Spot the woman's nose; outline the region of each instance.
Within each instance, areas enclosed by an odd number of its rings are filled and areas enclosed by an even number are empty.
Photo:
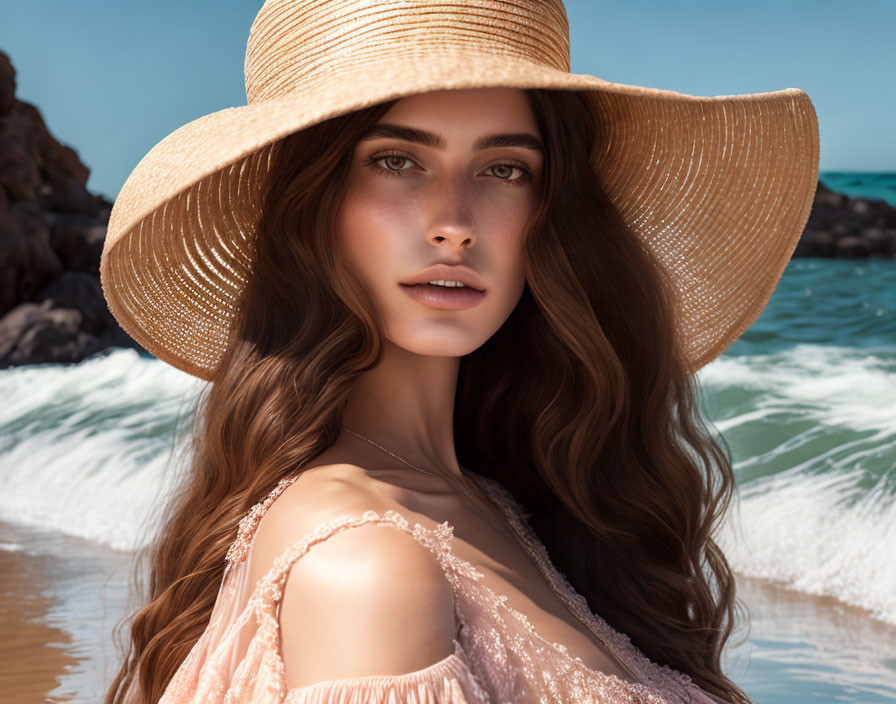
[[[428,196],[430,200],[427,210],[430,214],[427,226],[427,237],[434,245],[448,241],[456,246],[471,246],[475,241],[474,192],[465,175],[458,175],[434,184]]]

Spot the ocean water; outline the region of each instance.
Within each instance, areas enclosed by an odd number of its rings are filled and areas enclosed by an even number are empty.
[[[729,651],[729,674],[758,702],[896,702],[896,260],[846,261],[799,259],[790,262],[778,287],[759,319],[729,350],[698,372],[707,418],[731,448],[740,493],[718,537],[752,612],[750,639]],[[60,561],[61,578],[47,587],[58,607],[47,617],[72,636],[84,663],[67,674],[58,691],[94,702],[111,674],[107,627],[124,612],[126,577],[121,569],[131,551],[151,538],[157,511],[184,469],[180,457],[191,406],[203,382],[132,350],[118,350],[78,365],[25,367],[0,371],[0,521],[5,525],[0,550],[42,553]],[[852,181],[870,180],[896,201],[896,178],[850,174]],[[95,591],[102,582],[112,590],[108,602],[97,603]],[[103,564],[117,576],[102,575]]]
[[[855,197],[862,197],[876,199],[881,199],[896,207],[896,172],[869,172],[847,171],[824,171],[819,173],[819,179],[830,189]]]

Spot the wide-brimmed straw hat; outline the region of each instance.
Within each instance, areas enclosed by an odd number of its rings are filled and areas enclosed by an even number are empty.
[[[101,262],[101,281],[109,307],[123,328],[151,354],[195,376],[210,380],[227,344],[237,296],[252,271],[253,238],[274,144],[286,135],[334,117],[395,98],[432,90],[501,87],[587,91],[602,129],[592,159],[608,196],[630,229],[654,252],[674,283],[682,337],[694,372],[728,348],[758,317],[775,288],[806,224],[817,184],[819,145],[817,117],[808,95],[795,87],[762,93],[705,97],[607,81],[594,76],[570,73],[568,20],[561,0],[268,0],[261,8],[249,33],[245,64],[247,104],[211,113],[180,127],[154,146],[135,167],[120,191],[111,214]]]

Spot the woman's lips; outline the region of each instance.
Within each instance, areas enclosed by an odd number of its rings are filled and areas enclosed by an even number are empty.
[[[485,291],[480,291],[467,286],[461,287],[451,287],[428,284],[417,284],[413,285],[399,284],[406,295],[429,308],[443,310],[457,310],[471,308],[480,302],[485,297]]]

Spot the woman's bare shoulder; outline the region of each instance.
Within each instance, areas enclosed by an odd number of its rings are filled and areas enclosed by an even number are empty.
[[[282,552],[326,523],[348,516],[360,516],[369,510],[381,514],[389,510],[403,512],[403,508],[387,485],[370,480],[364,468],[355,465],[339,463],[315,466],[307,469],[277,497],[265,512],[256,530],[252,549],[253,577],[260,578]]]
[[[299,687],[325,680],[381,674],[393,675],[419,670],[435,662],[443,661],[453,650],[452,640],[456,633],[453,590],[437,557],[404,528],[390,522],[386,527],[367,522],[321,533],[325,538],[310,545],[307,550],[294,551],[282,592],[282,603],[279,612],[281,653],[290,687]],[[364,467],[337,464],[312,467],[286,488],[268,508],[257,527],[250,560],[252,578],[257,582],[284,552],[335,519],[361,516],[369,510],[381,515],[391,509],[406,516],[413,526],[416,515],[396,503],[379,481],[368,481]]]

